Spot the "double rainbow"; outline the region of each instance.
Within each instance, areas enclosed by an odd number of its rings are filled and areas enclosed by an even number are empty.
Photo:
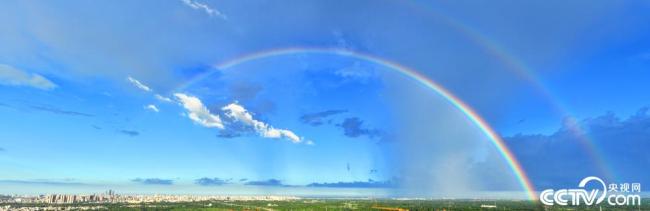
[[[445,14],[417,1],[396,1],[422,17],[432,21],[442,23],[479,47],[483,50],[490,56],[498,61],[506,67],[506,70],[510,71],[519,77],[524,80],[542,96],[555,112],[565,117],[569,117],[569,121],[575,121],[567,108],[552,94],[552,90],[542,83],[543,81],[533,68],[529,66],[519,58],[517,58],[502,45],[482,33],[450,16]],[[579,127],[569,127],[568,130],[580,143],[591,160],[593,160],[599,173],[605,178],[609,180],[615,180],[615,175],[611,168],[602,156],[600,151],[592,140],[583,129]]]

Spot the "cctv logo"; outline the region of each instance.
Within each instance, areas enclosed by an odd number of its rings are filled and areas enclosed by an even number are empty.
[[[569,205],[590,205],[599,204],[607,199],[608,204],[613,205],[640,205],[641,201],[640,195],[627,194],[627,195],[617,193],[608,195],[608,190],[604,181],[597,177],[591,176],[583,179],[579,182],[578,189],[563,189],[557,190],[549,189],[545,190],[540,193],[540,201],[545,205],[559,205],[564,206]],[[602,187],[602,189],[596,188],[588,191],[584,188],[590,183],[596,183],[597,187]],[[638,191],[640,192],[640,185],[639,183]],[[612,191],[618,191],[617,189]]]
[[[552,205],[556,204],[561,205],[567,205],[570,200],[572,205],[580,205],[580,202],[583,200],[585,205],[591,205],[595,203],[598,204],[602,202],[605,198],[607,193],[606,185],[600,178],[591,176],[583,179],[578,186],[583,189],[562,189],[556,191],[552,189],[548,189],[541,192],[540,196],[540,200],[543,204],[548,205]],[[602,185],[602,190],[594,189],[589,192],[583,188],[590,182],[595,181]],[[597,196],[599,192],[601,192],[600,197]]]

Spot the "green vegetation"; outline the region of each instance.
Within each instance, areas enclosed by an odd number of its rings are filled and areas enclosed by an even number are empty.
[[[396,211],[407,210],[555,210],[559,211],[566,210],[612,210],[650,210],[650,205],[622,207],[613,207],[604,205],[601,207],[596,206],[586,207],[585,206],[547,207],[540,204],[528,201],[504,200],[491,201],[483,200],[377,200],[335,199],[301,199],[303,200],[283,201],[215,201],[168,203],[164,202],[158,203],[126,204],[97,204],[93,203],[75,204],[60,204],[56,205],[48,204],[20,204],[10,203],[0,204],[0,211],[4,208],[50,208],[59,209],[66,208],[70,210],[95,209],[104,210],[184,210],[209,211],[234,210],[263,210],[267,211],[276,210],[376,210]]]

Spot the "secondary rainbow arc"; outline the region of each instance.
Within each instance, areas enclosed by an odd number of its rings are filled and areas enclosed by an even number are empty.
[[[536,195],[533,185],[515,156],[507,146],[504,141],[475,110],[442,86],[413,69],[390,60],[365,53],[352,51],[346,49],[334,48],[294,47],[289,48],[279,48],[256,52],[237,57],[215,65],[216,69],[219,70],[224,70],[249,61],[276,56],[295,54],[315,53],[320,54],[332,54],[356,58],[387,67],[400,73],[416,81],[434,91],[445,99],[452,105],[466,116],[469,120],[475,124],[482,133],[486,135],[505,160],[519,183],[526,193],[527,197],[531,200],[536,200]],[[195,83],[213,74],[216,70],[212,70],[198,75],[177,87],[176,90],[182,90]]]
[[[544,84],[534,69],[521,60],[517,58],[502,45],[482,33],[467,25],[457,19],[428,7],[417,1],[398,1],[416,12],[433,19],[439,21],[457,32],[482,49],[489,55],[503,64],[509,70],[528,82],[528,84],[544,97],[551,107],[562,116],[571,117],[571,112],[554,96],[552,91]],[[569,130],[577,138],[584,148],[588,156],[597,164],[596,167],[605,178],[612,180],[616,178],[614,172],[611,167],[601,155],[601,151],[582,128],[578,127],[570,127]]]

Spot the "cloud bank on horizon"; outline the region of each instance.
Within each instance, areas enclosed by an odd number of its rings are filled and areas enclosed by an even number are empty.
[[[139,183],[146,185],[172,185],[174,184],[174,180],[169,179],[151,178],[137,178],[130,181],[134,182]]]

